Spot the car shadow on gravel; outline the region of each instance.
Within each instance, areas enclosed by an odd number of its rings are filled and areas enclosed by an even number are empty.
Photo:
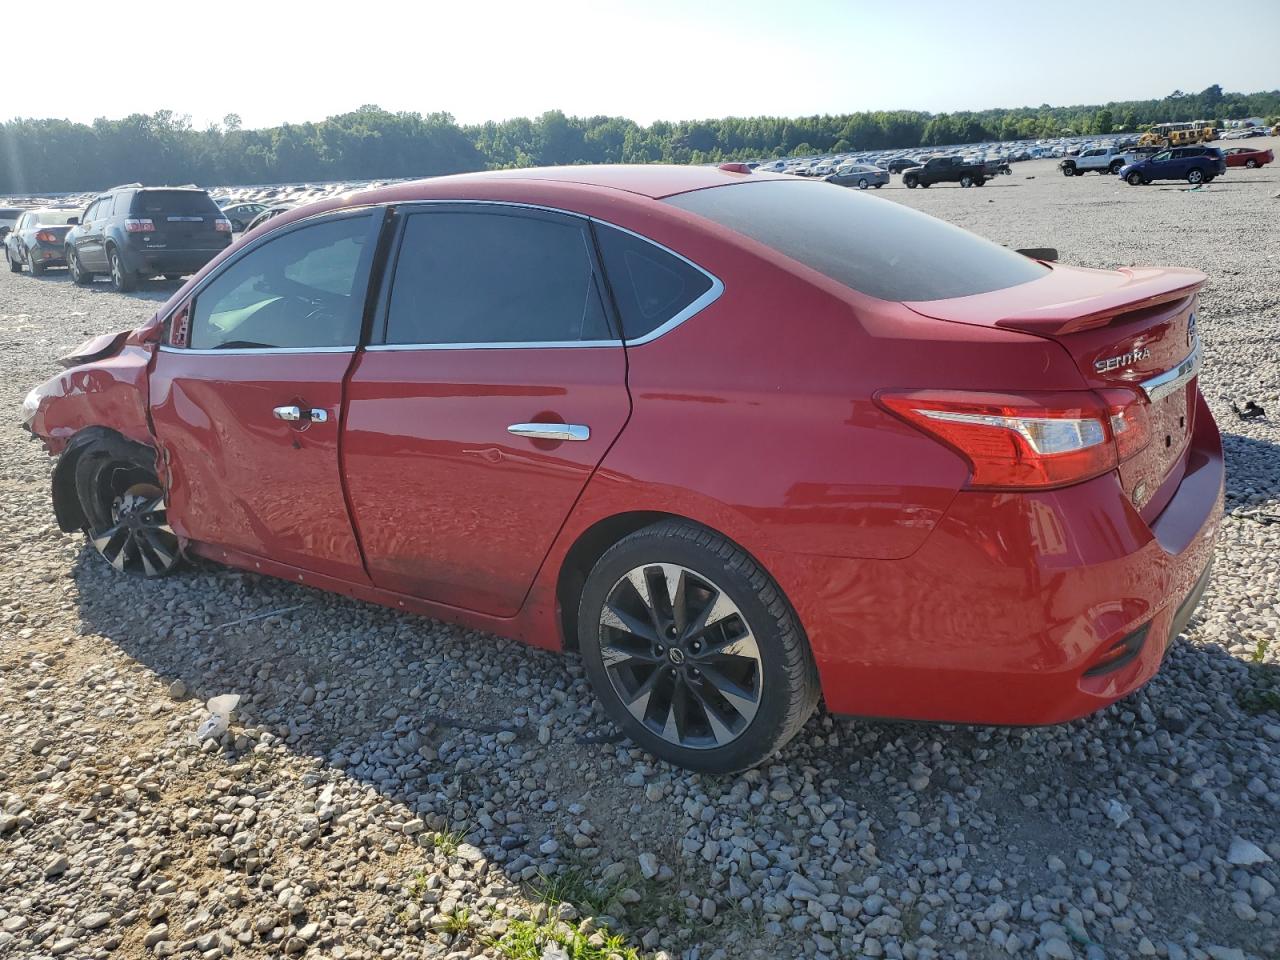
[[[109,294],[138,300],[164,301],[168,299],[185,284],[185,279],[173,281],[163,280],[154,280],[140,281],[137,289],[128,293],[120,293],[114,290],[106,279],[98,279],[80,289],[95,294]],[[47,284],[72,284],[69,272],[61,268],[55,268],[36,277],[24,272],[24,279]]]

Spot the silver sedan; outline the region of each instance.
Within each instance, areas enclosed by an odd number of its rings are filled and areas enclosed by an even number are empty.
[[[890,176],[887,170],[875,166],[860,164],[842,166],[837,172],[826,178],[827,182],[840,186],[855,187],[862,189],[873,187],[879,188],[889,182]]]

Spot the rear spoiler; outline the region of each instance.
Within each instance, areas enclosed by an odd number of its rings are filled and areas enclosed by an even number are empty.
[[[1208,277],[1196,270],[1144,270],[1124,268],[1119,271],[1132,279],[1116,289],[1081,300],[1067,301],[1038,308],[1021,315],[1007,317],[994,321],[996,327],[1044,336],[1059,336],[1107,325],[1119,317],[1153,310],[1191,297],[1203,284]]]

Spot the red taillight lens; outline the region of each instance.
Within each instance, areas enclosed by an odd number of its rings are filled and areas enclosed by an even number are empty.
[[[39,231],[35,234],[35,238],[38,242],[51,243],[56,243],[58,240],[57,235],[50,231]]]
[[[126,232],[131,233],[149,233],[155,231],[155,225],[151,219],[133,219],[131,218],[124,221],[124,227]]]
[[[232,225],[229,219],[223,218],[216,218],[214,222],[215,230],[217,232],[223,232],[232,233]]]
[[[1107,389],[1099,392],[1107,404],[1109,425],[1115,444],[1119,461],[1124,462],[1145,448],[1151,439],[1151,427],[1149,413],[1149,404],[1143,396],[1135,391],[1124,389]]]
[[[1013,394],[923,390],[879,395],[880,403],[901,419],[954,448],[971,464],[970,487],[1037,489],[1057,487],[1079,482],[1114,469],[1118,465],[1116,447],[1112,440],[1108,408],[1094,393]]]

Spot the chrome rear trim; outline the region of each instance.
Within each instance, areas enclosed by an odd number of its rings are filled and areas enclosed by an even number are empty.
[[[1152,403],[1156,402],[1184,387],[1188,382],[1199,374],[1203,357],[1202,347],[1198,339],[1190,354],[1176,366],[1165,372],[1143,382],[1139,385]]]

